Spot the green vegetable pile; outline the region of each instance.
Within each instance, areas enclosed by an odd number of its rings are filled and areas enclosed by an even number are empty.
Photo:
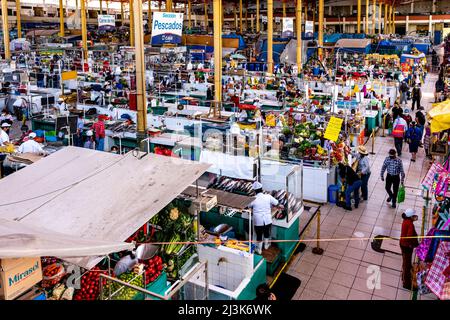
[[[134,297],[141,293],[131,288],[125,287],[118,283],[113,282],[111,286],[111,292],[113,293],[122,288],[121,290],[112,297],[112,299],[117,300],[133,300]],[[138,287],[144,288],[143,281],[143,275],[138,275],[132,272],[128,272],[120,275],[118,278],[123,281]]]

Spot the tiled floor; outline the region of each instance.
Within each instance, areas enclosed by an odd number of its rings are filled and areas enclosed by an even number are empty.
[[[305,251],[298,255],[291,264],[287,272],[301,279],[302,283],[293,299],[315,300],[319,299],[330,300],[342,299],[355,300],[409,300],[413,297],[411,292],[402,288],[401,273],[402,256],[391,253],[379,253],[373,250],[369,240],[358,240],[357,238],[369,238],[379,235],[399,237],[402,219],[400,214],[407,208],[412,208],[421,213],[424,202],[421,196],[420,183],[429,166],[422,148],[419,151],[416,162],[410,162],[410,155],[405,144],[401,156],[406,174],[405,186],[406,190],[406,201],[393,210],[386,202],[386,194],[383,183],[380,178],[381,167],[389,149],[393,148],[393,142],[391,137],[381,137],[379,132],[374,145],[375,155],[370,155],[372,175],[369,182],[369,200],[360,204],[359,208],[349,212],[335,206],[327,205],[321,207],[321,239],[334,239],[320,244],[324,251],[322,256],[311,253],[316,242],[308,242]],[[422,104],[427,110],[433,98],[434,83],[437,79],[435,75],[429,75],[427,81],[422,89],[423,96]],[[379,267],[380,273],[379,286],[374,286],[374,271]],[[304,238],[313,239],[316,233],[314,226]],[[419,296],[419,299],[436,299],[432,294],[427,296]],[[420,218],[415,227],[419,233],[422,224]],[[370,151],[372,146],[370,141],[367,145]],[[347,238],[356,238],[351,240]]]

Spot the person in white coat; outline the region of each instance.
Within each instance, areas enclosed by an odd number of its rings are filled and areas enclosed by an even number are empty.
[[[28,140],[24,142],[19,146],[18,151],[20,153],[30,153],[42,155],[46,155],[47,154],[39,143],[34,140],[36,137],[36,133],[32,132],[28,135]]]
[[[263,194],[262,184],[259,182],[253,182],[253,188],[256,194],[256,198],[249,206],[253,211],[252,217],[257,240],[256,249],[256,254],[262,254],[263,244],[262,240],[264,235],[264,249],[268,249],[270,246],[270,238],[272,223],[272,207],[278,207],[282,208],[279,203],[274,197],[269,194]]]

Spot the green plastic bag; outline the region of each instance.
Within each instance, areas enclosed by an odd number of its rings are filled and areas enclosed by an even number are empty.
[[[401,185],[398,192],[397,197],[397,203],[399,204],[405,201],[405,187],[402,185]]]

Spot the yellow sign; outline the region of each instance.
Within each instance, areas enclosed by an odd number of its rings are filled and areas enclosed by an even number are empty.
[[[324,136],[324,138],[329,140],[332,141],[337,141],[340,133],[343,121],[344,120],[336,117],[331,117],[331,118],[327,126]]]
[[[62,81],[72,80],[77,79],[77,71],[70,71],[66,72],[62,72],[61,78],[62,76]]]

